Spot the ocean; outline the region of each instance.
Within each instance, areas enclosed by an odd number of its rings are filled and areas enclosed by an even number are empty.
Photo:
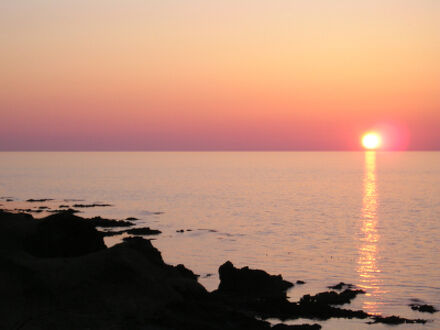
[[[371,313],[435,320],[425,325],[400,325],[398,329],[440,328],[440,315],[414,312],[408,306],[414,298],[440,308],[440,152],[369,152],[0,152],[0,208],[7,209],[47,206],[55,209],[62,204],[71,205],[79,201],[109,203],[113,206],[81,209],[83,217],[97,215],[117,219],[135,217],[140,219],[136,224],[162,230],[162,234],[154,237],[153,244],[161,251],[165,261],[172,264],[182,263],[200,276],[200,282],[210,291],[218,286],[218,267],[229,259],[236,266],[263,269],[272,274],[281,274],[289,281],[304,280],[305,284],[296,286],[287,293],[293,302],[305,294],[325,291],[327,286],[341,282],[352,283],[368,292],[359,296],[346,308],[366,310]],[[331,319],[320,323],[324,329],[386,329],[386,325],[367,325],[365,320]],[[28,199],[50,198],[55,200],[39,203],[24,202]],[[119,242],[122,237],[108,237],[107,246]],[[304,323],[304,320],[294,320],[291,324]]]

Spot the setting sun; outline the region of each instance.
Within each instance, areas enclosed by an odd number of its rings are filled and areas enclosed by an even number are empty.
[[[372,132],[365,134],[362,139],[362,144],[364,148],[372,150],[375,149],[379,148],[381,144],[381,137],[378,133]]]

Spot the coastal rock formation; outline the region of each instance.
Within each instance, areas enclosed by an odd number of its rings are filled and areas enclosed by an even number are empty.
[[[286,325],[281,323],[274,326],[263,320],[269,318],[289,319],[306,318],[316,320],[324,320],[334,317],[370,319],[372,323],[423,323],[425,320],[411,320],[398,317],[382,317],[364,312],[338,308],[332,305],[350,302],[361,291],[347,289],[339,293],[332,291],[311,296],[307,295],[295,303],[287,301],[286,290],[294,286],[279,275],[275,276],[262,271],[245,268],[237,269],[228,261],[219,268],[221,282],[217,291],[210,293],[197,281],[198,276],[183,265],[172,266],[165,263],[160,252],[147,240],[140,237],[125,238],[123,242],[108,249],[103,243],[102,236],[95,227],[101,220],[85,219],[66,212],[58,213],[42,219],[35,219],[29,214],[16,214],[0,211],[0,313],[1,326],[6,329],[147,329],[153,330],[188,329],[226,330],[315,329],[322,328],[319,324]]]

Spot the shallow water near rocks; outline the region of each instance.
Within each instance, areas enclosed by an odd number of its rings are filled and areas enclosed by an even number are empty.
[[[440,152],[160,152],[87,152],[83,153],[1,152],[0,160],[0,209],[48,207],[55,210],[61,205],[108,203],[113,206],[78,209],[82,216],[100,216],[119,219],[136,216],[135,226],[146,226],[163,231],[152,243],[160,249],[166,262],[174,264],[182,263],[200,275],[200,282],[212,291],[218,284],[218,267],[228,259],[236,265],[263,269],[291,281],[304,280],[305,285],[297,285],[288,293],[293,301],[305,294],[327,290],[327,286],[341,282],[352,283],[366,290],[368,294],[358,296],[347,308],[364,310],[372,313],[435,320],[425,325],[399,325],[398,329],[440,328],[440,313],[431,314],[412,311],[408,306],[414,298],[440,308]],[[367,325],[364,320],[333,320],[318,322],[326,329],[354,328],[377,329],[390,328],[384,325]],[[53,202],[25,202],[30,199],[54,198]],[[117,243],[122,237],[106,237],[107,245]],[[43,210],[33,216],[42,216],[47,211]],[[296,320],[291,323],[313,322],[305,320]]]

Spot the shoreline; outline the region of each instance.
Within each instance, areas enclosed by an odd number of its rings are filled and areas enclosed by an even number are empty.
[[[358,318],[370,323],[400,324],[405,323],[426,323],[425,319],[408,319],[395,316],[385,317],[339,307],[365,292],[347,284],[333,287],[331,291],[323,292],[313,296],[305,295],[297,302],[288,302],[286,291],[295,285],[284,280],[281,275],[273,276],[261,270],[253,270],[246,267],[239,269],[227,261],[219,267],[220,283],[217,290],[209,293],[197,280],[198,276],[183,265],[172,266],[165,263],[160,252],[152,245],[150,240],[137,236],[125,238],[123,242],[109,248],[104,245],[103,234],[95,228],[104,223],[109,228],[127,224],[97,217],[90,219],[79,217],[66,210],[38,219],[27,213],[11,213],[0,210],[0,256],[3,268],[0,274],[4,283],[11,282],[11,286],[2,290],[2,300],[10,305],[2,317],[13,328],[22,322],[24,327],[44,328],[48,326],[65,327],[68,322],[74,328],[80,328],[89,323],[94,330],[106,327],[118,328],[178,329],[320,329],[319,322],[333,318]],[[307,325],[284,325],[281,320],[310,319]],[[279,323],[273,326],[264,319],[279,319]]]

